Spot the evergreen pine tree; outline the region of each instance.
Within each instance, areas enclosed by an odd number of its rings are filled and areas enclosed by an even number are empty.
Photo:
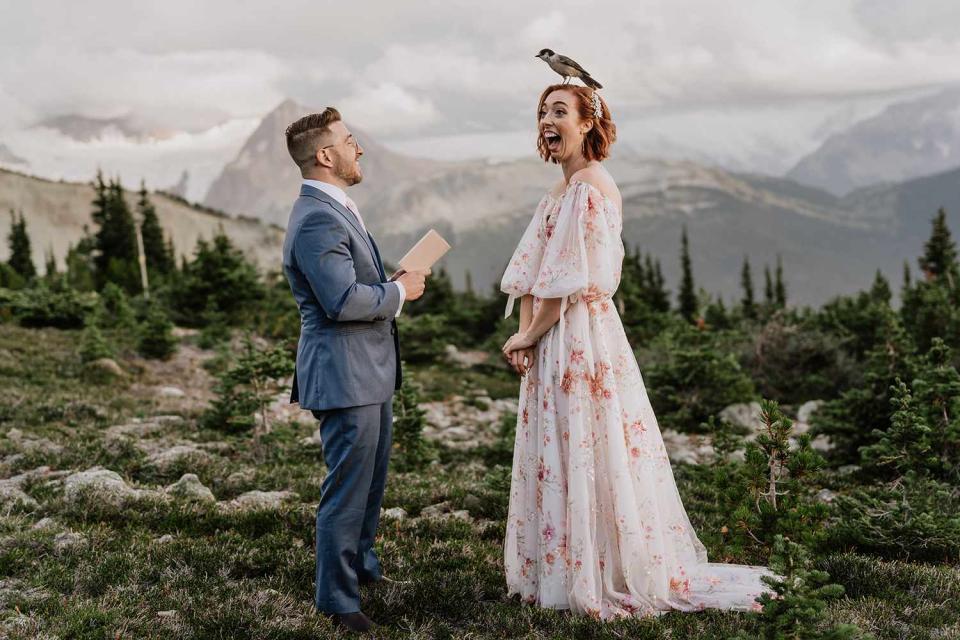
[[[813,542],[820,533],[820,526],[827,515],[827,507],[811,498],[815,490],[812,480],[825,463],[821,455],[811,447],[811,437],[808,433],[796,436],[796,446],[791,447],[790,440],[793,435],[792,421],[782,413],[777,402],[763,398],[760,402],[762,429],[754,441],[747,444],[744,469],[749,496],[740,507],[733,512],[733,518],[752,539],[769,543],[776,534],[783,534],[803,542]]]
[[[57,276],[58,270],[52,246],[46,253],[45,268],[45,274],[44,276],[47,281],[53,280]]]
[[[892,292],[889,283],[878,268],[869,294],[872,300],[882,304],[889,305],[892,296]]]
[[[723,301],[722,296],[718,296],[715,301],[711,301],[706,308],[705,312],[704,319],[708,327],[712,329],[724,329],[729,328],[730,324],[725,305]]]
[[[134,312],[122,288],[113,283],[107,283],[100,292],[100,304],[99,308],[100,320],[98,324],[103,327],[131,332],[136,328],[136,320]]]
[[[146,358],[165,360],[170,358],[176,351],[178,340],[173,334],[173,324],[158,303],[151,303],[146,318],[140,328],[137,351]]]
[[[952,363],[951,351],[941,338],[935,338],[930,349],[922,358],[915,376],[909,385],[898,377],[892,387],[891,407],[894,411],[888,428],[874,430],[875,444],[861,449],[863,466],[893,477],[901,477],[910,472],[955,484],[960,478],[960,374]]]
[[[294,361],[282,345],[258,347],[249,335],[244,338],[243,351],[234,365],[220,375],[216,387],[217,397],[204,415],[203,420],[210,427],[231,431],[246,430],[254,426],[254,445],[257,458],[261,457],[260,440],[263,434],[272,431],[266,407],[279,389],[279,383],[294,372]]]
[[[769,266],[765,264],[764,269],[765,284],[764,293],[764,301],[766,309],[773,309],[775,305],[775,294]]]
[[[912,380],[917,372],[915,346],[895,313],[887,307],[878,307],[884,314],[877,319],[880,327],[876,344],[867,351],[864,367],[864,382],[856,387],[844,391],[839,398],[827,401],[813,416],[811,434],[827,434],[835,446],[829,456],[839,464],[855,464],[860,462],[859,448],[876,443],[876,432],[885,432],[889,427],[891,419],[891,386],[895,384],[898,377],[904,380]]]
[[[925,244],[925,252],[918,260],[920,268],[928,279],[934,279],[942,277],[946,278],[952,287],[957,281],[957,250],[946,222],[946,211],[941,207],[933,221],[933,227],[931,236]]]
[[[94,254],[96,250],[96,239],[90,232],[88,227],[84,224],[82,237],[77,244],[68,246],[67,254],[65,259],[66,273],[66,280],[70,287],[78,291],[92,291],[96,288]]]
[[[7,239],[10,252],[8,263],[11,268],[27,281],[33,280],[37,274],[31,255],[31,245],[24,216],[21,210],[18,221],[16,213],[11,209],[11,229]]]
[[[141,287],[138,260],[138,254],[135,223],[125,199],[122,187],[118,180],[111,181],[107,186],[103,182],[102,176],[99,172],[95,186],[96,196],[94,202],[93,220],[99,227],[95,235],[97,249],[94,259],[97,288],[101,288],[108,282],[114,282],[131,293],[138,293]]]
[[[441,267],[430,275],[429,286],[425,288],[424,293],[414,306],[409,307],[409,312],[405,314],[410,316],[429,314],[443,315],[448,313],[456,307],[456,298],[450,277],[445,267]]]
[[[670,307],[669,294],[666,288],[664,275],[663,274],[660,259],[656,259],[654,275],[652,279],[653,284],[652,295],[652,306],[657,310],[665,313],[670,311]]]
[[[680,290],[678,296],[679,309],[681,316],[690,322],[694,322],[698,313],[698,309],[696,292],[694,284],[686,227],[685,223],[682,228],[681,249],[681,262],[682,274]]]
[[[842,596],[844,592],[843,585],[830,583],[830,576],[825,571],[814,569],[811,554],[805,547],[779,535],[774,538],[773,549],[769,564],[774,576],[761,579],[773,589],[774,595],[765,592],[757,601],[761,623],[760,634],[740,632],[736,640],[834,640],[867,640],[873,636],[863,634],[855,625],[842,624],[822,629],[828,618],[826,611],[829,600]]]
[[[170,259],[170,253],[164,240],[163,233],[155,208],[150,200],[144,183],[141,182],[137,207],[141,222],[141,234],[143,242],[143,247],[148,274],[153,275],[167,275],[172,269],[174,264]]]
[[[927,351],[935,337],[942,337],[951,346],[960,347],[960,264],[957,260],[957,252],[946,223],[945,213],[942,207],[933,222],[933,231],[925,246],[925,253],[917,260],[925,277],[903,292],[900,311],[906,328],[922,351]]]
[[[905,259],[903,269],[903,276],[902,289],[909,289],[911,286],[911,274],[909,264]]]
[[[756,309],[751,271],[748,258],[745,253],[741,273],[741,284],[743,291],[743,296],[741,305],[744,317],[752,319],[756,318]]]
[[[777,308],[784,309],[786,306],[786,296],[785,285],[783,281],[783,272],[780,254],[777,254],[777,260],[775,280],[775,303]]]
[[[433,446],[422,435],[425,424],[425,412],[419,406],[419,392],[414,383],[405,378],[398,393],[393,396],[393,451],[391,457],[391,465],[401,471],[411,471],[423,468],[434,456]]]
[[[86,325],[80,339],[80,354],[82,362],[90,362],[102,358],[112,358],[114,355],[103,335],[99,326],[98,318],[96,313],[88,314]]]
[[[221,227],[211,242],[203,239],[199,240],[194,252],[194,259],[189,262],[183,259],[180,276],[172,284],[172,293],[177,322],[195,326],[202,326],[205,316],[211,312],[222,312],[233,325],[240,324],[250,312],[252,302],[260,300],[266,295],[265,288],[259,277],[257,269],[231,241]]]

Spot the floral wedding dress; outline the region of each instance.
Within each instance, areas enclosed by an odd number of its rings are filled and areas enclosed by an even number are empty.
[[[657,615],[671,609],[690,611],[705,609],[760,610],[755,598],[769,589],[759,577],[773,574],[767,567],[711,563],[685,512],[644,382],[612,298],[619,284],[624,251],[621,238],[622,218],[615,204],[595,187],[583,181],[572,181],[561,196],[544,195],[502,278],[501,290],[509,294],[506,315],[511,313],[516,297],[533,294],[534,314],[544,298],[562,298],[560,320],[538,340],[535,364],[521,382],[504,557],[508,590],[539,606],[566,609],[600,618]]]

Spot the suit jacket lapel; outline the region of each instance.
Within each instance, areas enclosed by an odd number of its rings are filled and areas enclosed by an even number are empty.
[[[332,197],[320,190],[307,185],[302,185],[300,194],[320,200],[330,205],[344,218],[350,223],[365,240],[366,245],[378,266],[382,278],[383,276],[383,270],[379,263],[379,254],[372,245],[372,238],[362,229],[356,216]]]
[[[371,234],[367,233],[367,235],[374,248],[376,255],[377,261],[377,265],[381,275],[382,280],[386,281],[384,266],[382,260],[379,250]]]

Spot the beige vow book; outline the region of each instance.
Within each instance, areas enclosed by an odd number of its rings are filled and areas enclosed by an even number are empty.
[[[432,228],[399,260],[400,269],[390,280],[394,280],[404,272],[428,269],[447,252],[451,247],[443,237]]]

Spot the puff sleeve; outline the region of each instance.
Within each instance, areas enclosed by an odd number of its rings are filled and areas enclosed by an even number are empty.
[[[607,206],[600,191],[586,182],[577,181],[570,184],[562,199],[554,226],[545,246],[536,277],[530,293],[540,298],[563,298],[573,302],[584,296],[591,298],[612,296],[619,284],[623,255],[619,216]]]
[[[546,242],[543,220],[546,198],[543,198],[538,206],[535,213],[523,234],[515,250],[501,279],[500,290],[509,295],[504,316],[506,318],[511,314],[516,298],[530,293],[538,273]]]

